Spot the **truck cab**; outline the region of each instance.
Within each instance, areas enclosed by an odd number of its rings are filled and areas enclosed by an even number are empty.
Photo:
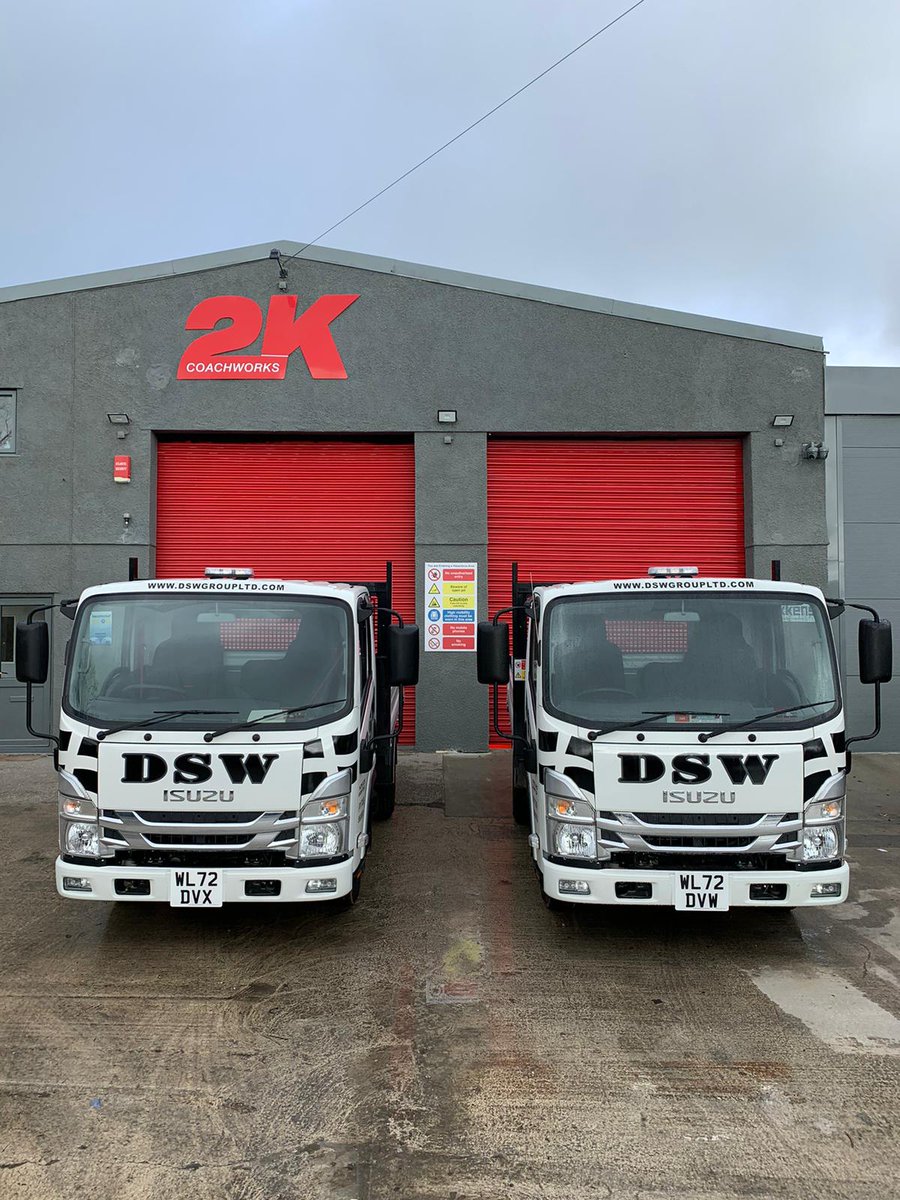
[[[203,579],[154,579],[90,587],[64,609],[75,621],[67,648],[57,750],[60,853],[56,863],[57,890],[67,899],[165,902],[177,907],[215,907],[227,902],[356,901],[370,840],[371,821],[393,812],[397,742],[402,723],[402,687],[416,684],[418,670],[417,627],[392,623],[389,583],[355,584],[254,579],[248,569],[210,568]],[[20,678],[32,685],[47,675],[47,625],[33,620],[18,627]]]
[[[832,623],[847,606],[810,586],[779,581],[699,578],[694,568],[656,568],[647,579],[514,586],[512,670],[507,625],[496,619],[479,627],[479,679],[492,685],[506,683],[514,753],[513,804],[515,818],[530,828],[530,845],[546,903],[665,905],[686,911],[722,911],[739,906],[789,907],[839,903],[847,897],[846,792],[850,741],[874,737],[880,721],[880,685],[891,678],[891,626],[876,616],[860,622],[860,676],[876,690],[876,730],[848,741]]]

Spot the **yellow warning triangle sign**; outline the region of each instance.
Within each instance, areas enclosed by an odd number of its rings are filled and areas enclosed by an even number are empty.
[[[440,590],[437,584],[433,584],[428,594],[440,594]]]

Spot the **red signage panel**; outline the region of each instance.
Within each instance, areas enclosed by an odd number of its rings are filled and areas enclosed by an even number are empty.
[[[284,379],[289,357],[298,349],[314,379],[347,379],[347,373],[330,330],[331,323],[358,299],[358,294],[321,296],[297,317],[298,296],[278,294],[270,298],[264,327],[262,310],[254,300],[243,296],[219,296],[206,298],[196,305],[185,322],[186,330],[210,330],[193,341],[182,354],[176,377],[181,380],[250,378],[265,379]],[[263,332],[261,354],[234,356],[233,351],[247,349]],[[228,327],[216,330],[215,325],[224,320],[232,322]]]

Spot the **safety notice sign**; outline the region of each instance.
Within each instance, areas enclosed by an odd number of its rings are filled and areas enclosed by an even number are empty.
[[[424,577],[425,647],[426,651],[474,651],[477,615],[477,563],[425,563]]]

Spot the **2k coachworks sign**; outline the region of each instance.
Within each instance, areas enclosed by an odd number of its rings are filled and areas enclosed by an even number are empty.
[[[297,315],[298,296],[278,294],[270,298],[264,323],[262,308],[253,300],[242,296],[219,296],[207,298],[196,305],[185,322],[185,330],[210,330],[196,339],[183,351],[176,377],[183,380],[244,378],[284,379],[289,358],[299,350],[313,379],[347,379],[347,373],[330,329],[331,323],[358,299],[358,294],[322,296]],[[263,333],[260,354],[238,356],[233,352],[250,347]],[[230,321],[227,327],[215,328],[220,321]]]

